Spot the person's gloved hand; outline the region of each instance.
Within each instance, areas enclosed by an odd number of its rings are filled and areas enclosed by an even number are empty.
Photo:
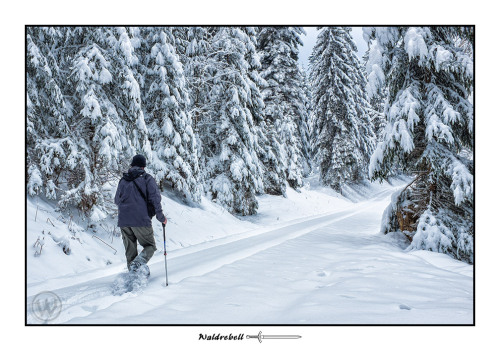
[[[167,219],[165,216],[165,220],[166,221],[162,222],[162,224],[164,227],[167,223]]]

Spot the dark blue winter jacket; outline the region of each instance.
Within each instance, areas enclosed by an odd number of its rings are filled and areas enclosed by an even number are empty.
[[[118,207],[118,227],[136,227],[153,226],[147,210],[147,204],[134,184],[133,179],[153,205],[155,209],[156,218],[161,222],[165,222],[165,217],[162,211],[161,202],[161,197],[160,192],[156,183],[152,176],[148,174],[142,169],[138,167],[131,167],[127,173],[123,173],[123,177],[119,183],[115,197],[115,203]]]

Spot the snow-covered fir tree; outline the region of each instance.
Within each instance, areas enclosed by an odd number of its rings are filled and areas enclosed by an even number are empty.
[[[192,123],[195,136],[198,146],[198,157],[200,165],[200,170],[199,179],[202,184],[208,184],[210,179],[210,175],[206,167],[207,160],[205,152],[207,150],[204,146],[207,139],[213,131],[215,123],[214,120],[217,108],[216,102],[212,97],[212,89],[216,81],[216,75],[217,69],[221,64],[217,62],[216,58],[211,52],[211,43],[213,36],[216,32],[216,28],[204,27],[178,27],[174,29],[178,45],[181,51],[179,54],[184,67],[187,88],[189,92],[189,104],[188,111],[192,118]]]
[[[57,187],[62,179],[61,175],[65,170],[68,156],[74,148],[73,140],[69,138],[70,130],[68,123],[68,117],[70,113],[70,107],[65,101],[61,87],[61,76],[58,58],[51,48],[59,46],[64,39],[64,30],[60,28],[34,27],[27,27],[27,60],[26,64],[27,112],[27,190],[30,195],[40,194],[55,200]]]
[[[67,37],[73,41],[72,45],[83,44],[70,63],[70,72],[65,88],[68,93],[72,93],[71,103],[73,111],[70,121],[74,129],[72,135],[77,152],[68,164],[67,184],[59,202],[62,207],[73,203],[93,219],[97,220],[106,216],[106,207],[110,205],[102,186],[112,179],[114,173],[119,171],[122,159],[124,154],[130,155],[134,152],[129,149],[129,135],[137,146],[139,128],[132,133],[127,133],[127,127],[124,122],[125,116],[133,111],[140,114],[140,107],[136,106],[138,102],[138,85],[133,78],[129,67],[124,67],[125,62],[132,64],[130,56],[126,62],[125,59],[131,50],[126,32],[122,29],[112,29],[77,28]],[[145,129],[141,139],[147,142]],[[132,105],[125,104],[128,99],[132,100]],[[88,43],[82,43],[81,39],[88,39]],[[126,54],[119,54],[123,50],[127,50]],[[119,83],[120,78],[125,80]],[[129,126],[128,130],[134,129]],[[104,46],[107,42],[109,46]]]
[[[322,182],[339,191],[343,184],[356,182],[366,177],[369,159],[373,149],[374,137],[373,128],[369,115],[369,106],[365,89],[366,85],[366,80],[362,72],[361,65],[355,53],[356,47],[350,33],[351,29],[346,27],[326,27],[321,30],[310,58],[311,82],[313,89],[313,101],[315,118],[313,127],[315,136],[314,149],[314,154],[320,168],[320,174]]]
[[[385,118],[384,109],[387,93],[387,87],[384,88],[373,90],[371,86],[376,86],[377,83],[379,70],[377,63],[381,54],[378,48],[375,40],[371,43],[370,50],[367,50],[363,56],[364,68],[364,73],[367,78],[367,82],[366,89],[370,105],[369,114],[373,124],[374,132],[376,136],[377,142],[381,141],[384,129],[387,122]]]
[[[261,75],[268,85],[262,91],[265,104],[264,114],[265,118],[263,125],[267,143],[263,148],[264,152],[262,157],[265,168],[265,192],[273,194],[286,194],[286,181],[293,189],[302,186],[302,165],[304,156],[301,144],[302,139],[298,128],[306,118],[305,99],[301,84],[302,78],[298,63],[298,50],[302,43],[300,35],[305,33],[302,27],[260,27],[258,37],[258,49],[261,56]]]
[[[201,141],[199,136],[207,132],[206,128],[210,127],[210,123],[203,123],[215,108],[213,101],[211,101],[211,94],[217,63],[213,55],[209,55],[210,51],[210,42],[214,31],[206,27],[190,27],[186,28],[176,28],[175,33],[180,36],[177,40],[182,51],[179,54],[184,67],[185,77],[190,99],[189,112],[192,118],[195,135],[201,146]],[[206,174],[202,169],[201,176],[203,182],[206,178]],[[201,158],[201,153],[198,157]]]
[[[110,45],[110,51],[113,57],[115,71],[114,76],[116,77],[114,86],[117,90],[115,96],[118,101],[116,104],[120,107],[119,112],[126,129],[126,135],[130,140],[130,149],[135,153],[142,153],[150,160],[152,156],[151,147],[148,137],[148,132],[143,113],[140,85],[137,80],[135,66],[139,63],[138,58],[134,51],[140,44],[136,40],[132,40],[127,29],[122,27],[112,28],[107,38]]]
[[[246,60],[253,45],[245,30],[235,27],[208,28],[206,34],[210,42],[207,53],[200,52],[197,56],[204,55],[209,58],[210,64],[198,66],[201,70],[197,76],[209,89],[208,93],[203,89],[199,92],[206,95],[201,96],[199,101],[209,97],[210,104],[197,111],[197,128],[202,144],[202,159],[207,193],[214,202],[220,204],[233,213],[244,215],[255,214],[258,207],[256,196],[263,188],[263,173],[257,153],[258,141],[256,124],[252,112],[254,106],[263,104],[254,82],[251,78],[252,65]],[[195,49],[194,44],[190,50]]]
[[[179,36],[176,40],[177,45],[181,50],[180,59],[183,64],[190,101],[188,110],[193,119],[193,130],[199,145],[200,180],[204,183],[206,194],[215,202],[221,205],[233,213],[245,215],[256,213],[258,205],[256,195],[263,190],[261,164],[257,154],[259,147],[259,112],[264,106],[258,85],[262,83],[257,71],[260,66],[255,50],[254,32],[252,28],[222,27],[191,27],[187,28],[174,28],[173,32]]]
[[[146,68],[145,77],[145,84],[143,97],[149,136],[153,151],[150,169],[162,189],[167,184],[180,191],[196,202],[200,202],[202,190],[198,182],[199,170],[197,146],[192,126],[191,116],[188,110],[189,104],[189,98],[183,68],[174,46],[175,41],[170,28],[152,28],[144,30],[145,39],[144,43],[149,52],[141,59]]]
[[[301,103],[298,105],[299,117],[297,124],[297,129],[301,140],[300,145],[302,156],[302,172],[305,177],[312,172],[312,161],[311,138],[312,105],[312,93],[309,78],[306,69],[303,67],[299,67],[301,76],[300,85],[300,91],[299,91]]]
[[[107,28],[72,27],[59,29],[63,35],[58,34],[59,42],[50,46],[50,51],[61,68],[57,70],[62,99],[68,110],[64,117],[67,129],[61,127],[50,133],[53,140],[50,145],[64,145],[67,149],[59,148],[58,153],[63,153],[57,162],[63,170],[56,176],[60,184],[53,198],[58,197],[60,207],[75,205],[94,220],[105,217],[112,206],[109,191],[104,191],[105,184],[115,177],[134,153],[141,152],[151,157],[151,153],[142,111],[139,85],[135,79],[132,67],[137,64],[137,58],[133,53],[134,47],[126,29],[117,27]],[[45,88],[40,88],[42,95]]]
[[[473,195],[474,172],[472,159],[461,155],[462,150],[472,150],[474,142],[473,135],[473,108],[470,98],[474,76],[472,56],[457,43],[464,41],[468,43],[465,47],[471,47],[473,42],[473,27],[379,27],[363,29],[366,41],[376,40],[374,49],[378,52],[368,68],[373,74],[370,84],[373,92],[388,87],[387,103],[384,112],[387,120],[382,139],[371,159],[370,174],[372,178],[385,179],[392,174],[395,166],[415,176],[413,182],[406,187],[386,211],[383,231],[403,231],[412,241],[410,247],[447,253],[456,258],[469,262],[473,261]]]

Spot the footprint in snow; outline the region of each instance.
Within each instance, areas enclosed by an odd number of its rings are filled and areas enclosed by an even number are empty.
[[[329,275],[329,272],[327,272],[322,270],[320,271],[316,271],[316,275],[320,277],[325,277]]]
[[[401,310],[411,310],[411,307],[408,306],[404,304],[400,304],[399,307]]]

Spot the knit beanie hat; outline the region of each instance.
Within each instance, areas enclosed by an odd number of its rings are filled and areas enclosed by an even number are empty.
[[[146,167],[146,159],[143,155],[137,154],[139,155],[134,156],[131,164],[132,168],[133,166],[142,167]]]

